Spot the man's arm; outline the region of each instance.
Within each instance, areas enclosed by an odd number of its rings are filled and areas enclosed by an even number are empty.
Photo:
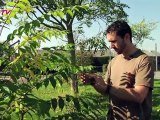
[[[109,93],[112,97],[112,95],[115,96],[120,99],[128,101],[133,101],[138,103],[142,103],[146,97],[149,91],[149,88],[144,86],[135,86],[135,88],[122,88],[114,86],[113,86],[111,87],[110,88]]]
[[[142,103],[146,97],[149,91],[149,87],[143,86],[136,86],[133,88],[123,88],[116,86],[111,86],[106,84],[102,82],[96,82],[96,83],[92,85],[96,90],[98,92],[104,95],[106,95],[110,94],[112,97],[112,95],[118,98],[123,100],[136,102],[138,103]],[[102,80],[97,80],[99,81],[103,80],[101,79],[103,78],[98,78]]]
[[[83,79],[83,83],[91,84],[95,89],[98,92],[104,95],[108,95],[108,94],[112,96],[112,95],[120,99],[128,101],[133,101],[138,103],[142,103],[146,97],[148,93],[149,89],[149,87],[141,86],[136,86],[133,88],[123,88],[116,86],[111,86],[105,83],[102,77],[101,76],[86,74],[82,77]],[[90,78],[95,78],[93,79]]]
[[[107,95],[109,91],[109,85],[105,83],[102,77],[103,76],[99,76],[95,74],[85,73],[84,73],[80,75],[81,80],[82,78],[82,83],[86,85],[92,85],[95,89],[96,91],[104,95]]]
[[[91,85],[95,88],[95,90],[103,95],[108,95],[109,93],[110,87],[111,86],[107,84],[103,81],[99,82],[99,81],[94,84]],[[102,78],[102,80],[103,80],[103,79]]]

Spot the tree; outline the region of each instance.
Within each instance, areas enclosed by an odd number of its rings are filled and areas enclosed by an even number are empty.
[[[133,41],[136,46],[139,44],[139,45],[143,45],[141,44],[145,41],[143,40],[153,40],[155,39],[150,36],[150,35],[152,31],[156,28],[156,24],[158,23],[154,22],[148,22],[148,24],[144,18],[143,20],[138,23],[134,24],[131,26],[133,38]]]
[[[80,111],[79,99],[72,96],[59,96],[58,98],[54,98],[50,100],[44,100],[40,99],[33,95],[32,91],[34,88],[38,89],[43,86],[48,86],[49,82],[55,89],[57,83],[61,84],[65,81],[68,81],[68,78],[72,78],[72,85],[75,92],[78,92],[77,82],[74,76],[78,71],[83,72],[81,71],[85,70],[89,68],[83,68],[76,66],[75,53],[75,41],[73,36],[73,32],[74,28],[73,26],[75,22],[79,22],[78,28],[81,28],[85,24],[89,26],[96,20],[104,20],[110,22],[116,19],[125,17],[126,15],[123,9],[126,5],[119,2],[115,2],[110,0],[101,0],[92,2],[85,0],[59,0],[55,1],[51,0],[19,0],[19,1],[7,3],[8,9],[12,9],[12,12],[8,15],[3,15],[3,20],[5,20],[5,24],[12,24],[14,18],[18,21],[22,17],[26,18],[24,22],[20,24],[12,33],[8,35],[7,40],[0,46],[3,46],[3,51],[6,51],[5,54],[6,57],[0,57],[0,60],[5,62],[5,68],[2,69],[2,71],[11,77],[11,81],[1,81],[0,87],[1,89],[0,94],[1,98],[0,100],[1,104],[0,109],[1,109],[0,114],[1,119],[8,119],[7,115],[10,116],[14,112],[18,114],[19,118],[23,120],[26,113],[32,116],[31,112],[45,118],[45,116],[49,116],[49,112],[51,105],[54,110],[58,107],[62,110],[64,107],[66,101],[72,101],[75,105],[77,111]],[[43,48],[44,53],[40,54],[38,50],[36,49],[40,47],[42,41],[51,40],[53,36],[57,38],[62,38],[63,40],[65,36],[69,45],[60,47]],[[9,50],[9,42],[13,40],[16,36],[21,40],[20,44],[16,45],[13,49]],[[7,58],[11,55],[15,58],[12,62]],[[66,51],[69,51],[70,55],[70,60],[67,56]],[[26,78],[26,83],[23,83],[23,78]],[[60,53],[57,51],[63,51]],[[35,105],[36,102],[39,105]],[[51,72],[50,74],[47,72]]]
[[[73,49],[69,51],[70,53],[71,64],[76,65],[75,54],[75,41],[73,35],[73,31],[74,27],[73,26],[75,22],[79,22],[79,27],[82,27],[85,23],[88,27],[89,26],[91,25],[93,21],[99,20],[104,21],[107,23],[112,21],[116,19],[121,19],[126,17],[127,16],[123,9],[123,8],[128,7],[128,6],[119,2],[119,1],[115,2],[111,0],[97,0],[93,1],[85,0],[60,0],[56,1],[50,0],[40,0],[42,1],[34,0],[20,0],[15,7],[13,11],[10,16],[18,17],[17,16],[17,14],[22,13],[24,14],[22,16],[27,15],[29,19],[25,21],[31,21],[38,25],[39,27],[43,25],[44,27],[45,25],[45,29],[52,29],[62,31],[67,31],[66,35],[67,43],[69,44],[73,44],[72,48]],[[72,77],[72,87],[76,94],[78,92],[78,88],[76,78],[74,74]],[[8,5],[13,6],[17,3],[12,2]],[[29,7],[25,6],[25,4],[29,4]]]

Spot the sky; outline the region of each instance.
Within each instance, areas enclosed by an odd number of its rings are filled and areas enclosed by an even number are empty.
[[[146,21],[147,22],[158,22],[157,25],[157,27],[152,31],[150,36],[154,38],[155,39],[154,41],[148,40],[145,41],[142,45],[142,47],[139,47],[142,49],[151,51],[155,50],[155,44],[157,44],[157,49],[159,53],[160,51],[160,14],[159,16],[160,8],[160,0],[121,0],[121,2],[127,4],[130,8],[125,10],[129,16],[128,18],[130,23],[132,24],[137,23],[143,20],[144,18]]]
[[[156,28],[152,31],[150,36],[155,39],[153,41],[151,40],[144,40],[143,45],[138,47],[143,50],[154,51],[155,49],[155,44],[157,44],[157,51],[160,52],[160,19],[160,14],[159,16],[160,8],[160,0],[119,0],[123,3],[127,4],[130,8],[126,8],[125,11],[128,15],[129,26],[130,25],[135,24],[141,22],[144,18],[146,22],[157,22]],[[88,36],[99,31],[100,27],[99,29],[97,22],[94,27],[86,29],[86,33]],[[105,24],[104,26],[101,27],[102,30],[105,30],[106,28]]]
[[[160,19],[160,15],[158,14],[160,11],[160,6],[159,8],[160,2],[160,0],[119,0],[123,3],[127,4],[130,8],[125,9],[125,11],[128,15],[129,24],[134,24],[139,22],[143,20],[144,18],[146,21],[147,22],[158,22],[157,25],[156,29],[152,31],[150,36],[154,38],[155,40],[153,41],[149,40],[145,40],[141,47],[140,48],[144,50],[148,50],[151,51],[155,50],[155,44],[157,44],[158,52],[160,52]],[[85,35],[89,37],[97,34],[99,31],[107,29],[105,25],[98,27],[98,23],[93,23],[93,26],[90,28],[88,28],[84,27],[85,33]],[[10,30],[4,29],[1,36],[0,35],[0,40],[2,40],[6,39],[8,33],[12,32],[12,30],[16,27],[14,26],[9,26]],[[43,45],[41,46],[46,46],[50,47],[52,45],[59,45],[64,44],[60,41],[55,41],[54,39],[54,42],[50,43],[49,42],[41,44]]]

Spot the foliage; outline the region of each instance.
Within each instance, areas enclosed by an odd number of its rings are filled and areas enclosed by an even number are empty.
[[[45,101],[58,98],[59,94],[63,95],[62,97],[64,101],[65,105],[63,110],[60,109],[57,102],[57,104],[56,108],[54,111],[54,107],[51,106],[50,109],[49,114],[50,112],[50,117],[47,118],[50,119],[57,119],[61,117],[65,117],[66,114],[66,120],[68,115],[69,118],[68,119],[74,120],[79,118],[80,119],[87,119],[85,120],[94,119],[99,119],[103,120],[107,119],[105,118],[107,111],[107,97],[105,97],[99,94],[95,91],[93,87],[89,86],[84,86],[80,84],[80,91],[79,95],[77,99],[84,101],[84,103],[82,102],[80,102],[81,106],[81,112],[77,112],[76,109],[75,107],[74,109],[74,103],[72,100],[73,97],[69,94],[70,92],[70,87],[69,85],[64,83],[62,88],[61,86],[58,87],[57,85],[56,89],[53,89],[52,85],[50,84],[46,87],[44,86],[38,89],[39,90],[35,89],[33,90],[33,94],[38,98],[42,99]],[[159,97],[160,82],[159,80],[155,80],[153,92],[153,106],[152,119],[154,120],[159,119],[159,112],[160,114],[159,107],[160,104]],[[27,114],[24,118],[28,120],[32,119],[36,119],[43,120],[43,116],[40,116],[34,113],[32,117]],[[17,117],[12,114],[12,119],[18,119]],[[85,116],[83,116],[79,113],[85,113]],[[69,113],[72,113],[72,116],[69,117]],[[53,98],[53,94],[54,94],[54,98]],[[70,98],[72,99],[67,99]]]
[[[63,85],[64,82],[70,82],[70,80],[75,81],[72,76],[79,72],[91,70],[91,67],[79,66],[75,65],[75,42],[73,38],[73,21],[76,20],[81,21],[80,25],[84,24],[91,25],[91,20],[100,19],[107,19],[107,21],[111,21],[111,20],[124,17],[126,15],[122,8],[127,6],[118,2],[101,0],[93,3],[85,0],[74,0],[76,1],[68,0],[67,1],[61,0],[57,1],[47,0],[18,0],[18,1],[7,2],[8,9],[12,9],[12,11],[9,15],[5,15],[0,19],[4,21],[3,28],[5,24],[12,24],[14,19],[18,21],[20,17],[24,16],[26,20],[20,24],[12,33],[8,35],[7,40],[1,44],[2,55],[0,58],[2,68],[3,75],[1,76],[0,87],[0,119],[11,119],[13,114],[16,114],[18,118],[23,120],[27,114],[32,118],[36,113],[40,118],[45,119],[49,118],[54,119],[59,119],[63,117],[67,117],[69,116],[74,117],[84,118],[86,113],[90,112],[91,109],[88,108],[86,104],[87,103],[91,104],[92,102],[87,101],[83,101],[83,97],[81,98],[71,95],[67,95],[55,97],[53,93],[53,98],[45,100],[41,98],[36,97],[33,93],[33,89],[38,89],[49,86],[50,83],[55,90],[58,85]],[[42,42],[53,40],[53,37],[62,39],[67,38],[69,44],[63,47],[59,47],[43,48],[43,52],[39,53],[38,48],[40,48]],[[67,102],[71,102],[73,105],[73,111],[63,115],[59,115],[55,118],[51,116],[50,111],[53,107],[54,112],[59,108],[63,111],[68,104]],[[20,43],[10,47],[10,43],[17,38],[21,40]],[[92,113],[91,118],[92,116],[97,117],[96,113]],[[83,111],[82,107],[86,108],[88,110]],[[68,50],[70,54],[68,58]]]
[[[151,32],[155,29],[157,23],[155,22],[149,22],[147,23],[144,18],[141,22],[134,24],[131,26],[133,36],[133,40],[135,44],[136,45],[140,44],[141,45],[144,41],[145,40],[149,39],[150,40],[155,40],[150,36]]]
[[[40,54],[36,49],[39,44],[34,41],[29,41],[29,39],[26,45],[23,41],[21,44],[19,44],[16,49],[9,50],[15,58],[11,63],[8,59],[8,62],[6,62],[6,66],[1,70],[5,73],[1,80],[0,89],[1,87],[0,95],[1,111],[0,113],[1,119],[8,119],[8,117],[10,117],[11,113],[15,113],[19,115],[19,119],[23,119],[26,113],[27,114],[33,115],[29,112],[32,112],[35,114],[39,114],[39,115],[44,117],[44,119],[46,115],[49,116],[49,111],[51,107],[55,108],[55,106],[59,106],[62,110],[64,107],[64,98],[60,96],[57,99],[45,100],[37,98],[32,92],[33,89],[38,89],[43,86],[47,87],[50,83],[55,89],[58,84],[62,85],[64,81],[68,81],[70,77],[71,74],[75,74],[79,71],[84,70],[82,67],[80,68],[71,65],[69,60],[65,57],[65,53],[61,54],[52,50],[48,48],[45,48],[46,51]],[[73,100],[73,102],[77,101],[77,98],[71,97]],[[4,61],[9,58],[4,59],[6,58],[1,56],[1,60],[5,59]],[[6,51],[5,56],[9,56],[7,52]],[[80,103],[75,103],[75,107]],[[58,100],[57,104],[56,105],[55,100]],[[20,52],[16,53],[17,50]],[[7,80],[6,77],[10,79]],[[54,98],[54,93],[53,96]],[[22,45],[23,42],[23,46]]]
[[[76,57],[77,65],[86,66],[90,66],[92,62],[93,57],[91,52],[87,51],[82,52],[77,50]]]
[[[126,13],[122,9],[128,6],[119,2],[109,1],[103,0],[97,1],[91,2],[93,1],[83,0],[66,0],[68,1],[61,0],[57,1],[47,0],[40,0],[42,1],[34,0],[20,0],[17,2],[9,2],[8,5],[9,6],[14,8],[9,16],[7,16],[6,23],[11,23],[11,18],[15,18],[16,19],[23,15],[28,17],[29,18],[24,21],[24,25],[23,25],[18,28],[20,29],[15,30],[12,36],[11,34],[8,39],[12,40],[14,35],[16,35],[21,38],[22,34],[22,33],[27,35],[25,39],[28,39],[29,36],[33,34],[37,34],[39,36],[31,38],[34,39],[43,40],[43,41],[52,39],[52,36],[59,38],[59,36],[61,36],[60,38],[64,38],[61,33],[66,32],[66,34],[62,34],[67,38],[67,43],[69,44],[73,44],[72,48],[73,49],[69,50],[71,62],[72,65],[76,65],[75,45],[75,41],[73,37],[73,24],[76,20],[80,22],[79,27],[82,27],[83,24],[90,26],[92,22],[92,20],[96,20],[100,19],[109,22],[116,19],[126,17]],[[72,75],[72,83],[74,92],[77,93],[78,91],[78,86],[75,84],[77,83],[75,75]],[[26,28],[24,30],[23,26]],[[33,33],[36,31],[38,33]],[[48,39],[48,35],[49,33],[49,37]]]
[[[94,52],[93,51],[94,55],[97,51],[97,50],[101,50],[102,52],[106,50],[107,48],[108,50],[108,48],[105,41],[105,37],[106,35],[102,32],[99,33],[95,36],[88,39],[82,41],[81,39],[81,41],[77,41],[77,47],[79,47],[82,52],[86,50],[91,51],[93,50]]]
[[[97,51],[101,50],[99,51],[101,51],[101,55],[103,55],[105,51],[106,50],[108,49],[107,45],[105,41],[105,34],[101,33],[98,33],[97,35],[91,38],[85,40],[77,41],[75,42],[77,42],[77,46],[79,49],[79,54],[77,54],[77,63],[81,65],[83,64],[84,65],[91,65],[95,64],[93,62],[95,58],[95,56],[93,59],[93,55],[97,53]]]

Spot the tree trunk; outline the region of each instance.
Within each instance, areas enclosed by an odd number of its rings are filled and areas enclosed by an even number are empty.
[[[68,42],[69,44],[73,44],[73,49],[69,51],[72,65],[76,65],[76,55],[75,50],[76,52],[75,48],[75,44],[73,36],[72,28],[71,24],[70,26],[67,26],[67,30],[69,30],[69,33],[67,35]],[[74,93],[75,94],[79,92],[78,89],[78,84],[77,75],[73,74],[71,80],[71,89]]]

